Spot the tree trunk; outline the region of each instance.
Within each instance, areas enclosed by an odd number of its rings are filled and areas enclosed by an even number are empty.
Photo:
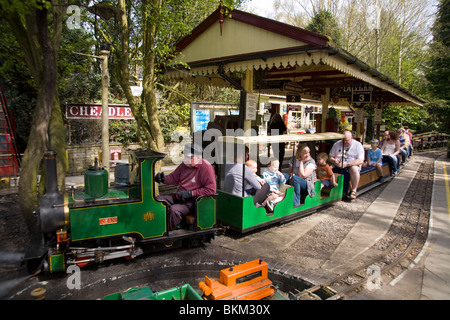
[[[121,22],[121,40],[122,50],[119,52],[115,52],[118,56],[118,65],[120,77],[120,85],[125,94],[138,126],[145,134],[147,139],[147,147],[157,151],[162,151],[164,146],[164,142],[157,114],[156,97],[156,91],[154,85],[156,80],[155,76],[154,67],[155,55],[152,49],[155,41],[156,33],[156,25],[152,18],[155,17],[161,6],[161,0],[146,2],[142,5],[145,19],[144,42],[144,52],[146,52],[143,63],[144,65],[142,104],[136,101],[132,94],[130,87],[130,76],[129,69],[130,61],[129,38],[127,10],[124,0],[120,0],[119,4],[122,11]],[[146,120],[143,110],[145,110],[147,116]]]
[[[31,72],[36,84],[38,94],[30,132],[22,163],[19,187],[19,197],[22,213],[28,228],[31,232],[35,228],[36,222],[34,212],[38,207],[37,176],[40,170],[43,153],[53,147],[58,153],[58,174],[59,186],[63,189],[66,169],[66,158],[64,138],[64,130],[62,124],[62,117],[57,94],[57,63],[56,58],[61,36],[61,23],[62,19],[61,8],[53,7],[53,29],[51,33],[49,27],[48,10],[43,6],[39,8],[30,7],[30,11],[22,19],[17,11],[12,10],[5,15],[13,30],[15,36],[22,49],[27,65]],[[45,177],[41,182],[41,186],[45,186]],[[25,20],[25,25],[21,22]]]
[[[156,103],[156,90],[155,85],[156,81],[155,70],[155,62],[156,58],[155,47],[158,20],[152,17],[159,17],[161,13],[161,8],[162,4],[161,0],[152,0],[143,5],[144,28],[143,47],[144,54],[143,63],[143,97],[148,118],[148,122],[150,131],[151,141],[149,141],[151,148],[158,151],[162,151],[164,147],[164,141],[158,118],[158,111]]]

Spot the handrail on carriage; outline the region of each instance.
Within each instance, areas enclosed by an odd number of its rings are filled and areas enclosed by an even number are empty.
[[[291,134],[281,135],[259,136],[223,136],[219,137],[219,141],[227,143],[242,144],[251,144],[274,143],[299,142],[317,141],[324,140],[339,140],[344,138],[344,134],[333,132],[323,132],[325,133],[303,134]]]

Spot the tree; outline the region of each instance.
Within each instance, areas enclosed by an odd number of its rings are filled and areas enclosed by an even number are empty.
[[[450,101],[450,20],[450,1],[441,0],[440,3],[436,21],[433,27],[433,35],[434,37],[433,42],[430,46],[431,57],[426,76],[430,83],[429,88],[432,94],[435,98]]]
[[[427,87],[430,93],[430,99],[432,100],[428,105],[429,113],[432,119],[432,124],[440,131],[450,133],[450,2],[445,0],[441,0],[438,9],[437,18],[433,27],[433,34],[434,38],[429,50],[430,54],[430,59],[426,69],[426,77],[429,82]]]
[[[62,20],[65,1],[61,0],[44,1],[40,0],[16,1],[0,0],[0,8],[4,18],[8,23],[22,51],[25,62],[35,83],[37,95],[28,142],[22,161],[21,176],[19,187],[19,196],[22,212],[28,227],[31,231],[35,225],[35,218],[33,212],[38,205],[37,177],[40,167],[43,154],[46,150],[53,150],[57,151],[58,184],[60,188],[64,188],[66,156],[65,150],[64,131],[57,89],[57,58],[62,29]]]
[[[386,75],[400,83],[409,89],[420,89],[415,79],[421,76],[419,68],[425,60],[426,52],[425,48],[430,34],[429,30],[433,14],[429,0],[321,0],[314,1],[307,0],[275,0],[274,16],[302,28],[307,28],[316,32],[330,36],[336,45],[351,53]]]
[[[311,20],[311,22],[307,25],[306,29],[326,36],[329,36],[334,43],[338,46],[341,46],[341,36],[338,24],[332,13],[327,10],[321,9],[315,14]]]
[[[194,0],[145,0],[138,2],[123,0],[118,0],[118,6],[122,12],[119,18],[118,28],[111,27],[105,24],[97,27],[103,28],[102,37],[112,44],[112,52],[117,63],[114,73],[135,117],[139,130],[145,135],[147,147],[161,151],[164,146],[164,141],[158,115],[157,92],[159,84],[158,76],[161,68],[173,58],[175,44],[217,8],[217,0],[206,0],[201,3]],[[142,68],[142,81],[143,91],[140,99],[135,99],[131,94],[130,83],[134,81],[130,66],[136,64],[138,60]],[[223,3],[230,6],[243,1],[228,0]],[[177,84],[171,89],[176,89]],[[118,41],[114,40],[115,35]]]

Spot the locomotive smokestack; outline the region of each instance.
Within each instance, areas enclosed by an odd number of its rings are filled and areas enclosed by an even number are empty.
[[[68,213],[67,202],[62,194],[58,192],[57,174],[56,165],[56,152],[52,151],[48,151],[44,153],[46,169],[46,193],[41,197],[40,202],[39,218],[41,231],[44,233],[52,233],[66,226],[68,219],[67,217]]]
[[[46,193],[49,194],[53,194],[58,193],[57,178],[56,156],[58,154],[54,151],[48,151],[44,153],[44,154],[46,170]]]

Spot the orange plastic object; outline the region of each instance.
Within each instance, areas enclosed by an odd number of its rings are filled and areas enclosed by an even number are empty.
[[[224,269],[220,271],[220,279],[217,281],[205,276],[205,281],[199,282],[199,287],[204,294],[204,298],[210,300],[258,300],[272,296],[275,292],[275,288],[272,283],[268,278],[268,264],[265,262],[259,259],[242,264],[237,266]]]

